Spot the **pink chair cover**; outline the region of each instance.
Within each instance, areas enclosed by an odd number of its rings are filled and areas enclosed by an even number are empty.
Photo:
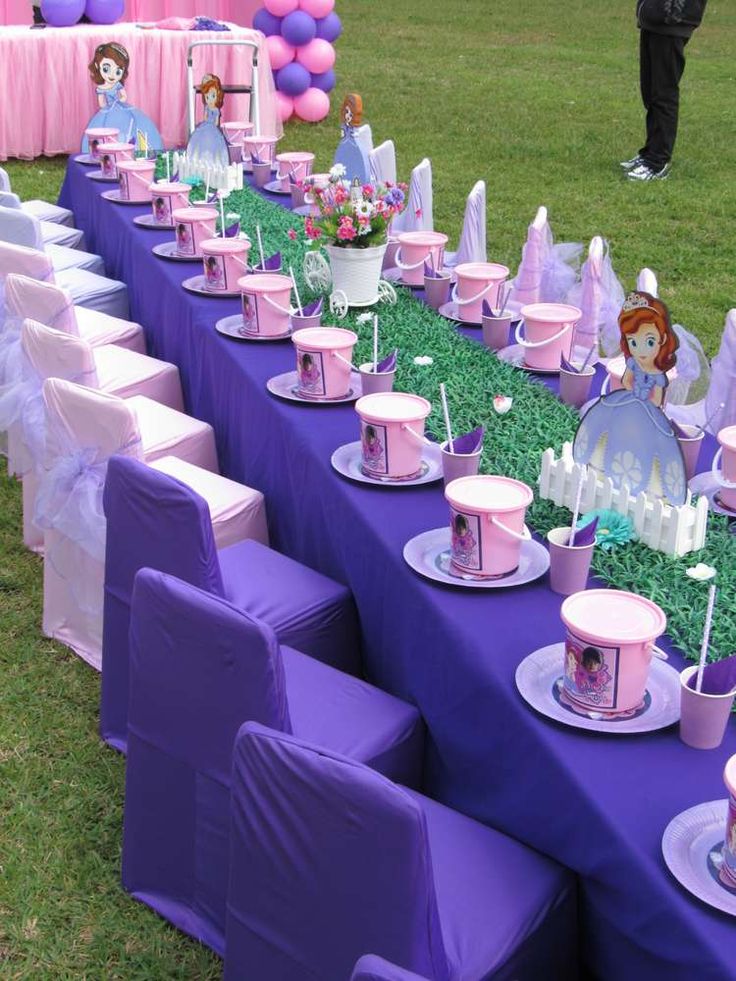
[[[705,418],[713,417],[707,429],[715,435],[723,428],[736,424],[736,308],[730,310],[727,316],[718,355],[712,360],[710,385],[705,401]]]
[[[371,180],[377,183],[397,183],[396,157],[395,146],[393,140],[387,140],[369,152],[369,163]]]
[[[446,253],[445,266],[453,267],[461,263],[472,262],[487,262],[486,231],[486,183],[481,180],[474,185],[467,199],[461,236],[457,253]]]
[[[401,232],[416,231],[434,231],[433,218],[433,204],[432,171],[430,159],[426,158],[413,169],[410,180],[407,205],[404,211],[393,220],[390,231],[394,237]]]
[[[547,217],[547,209],[543,206],[538,209],[536,217],[529,227],[527,239],[522,251],[522,259],[514,281],[511,299],[518,304],[541,302],[562,302],[576,282],[583,245],[576,243],[563,243],[555,245]]]
[[[587,259],[582,268],[581,281],[572,286],[566,301],[580,308],[582,315],[575,332],[574,347],[577,356],[585,359],[592,348],[597,352],[588,360],[593,365],[598,359],[598,351],[601,341],[605,352],[610,357],[619,350],[620,338],[618,318],[624,299],[624,290],[613,269],[608,244],[601,237],[597,236],[591,240]]]

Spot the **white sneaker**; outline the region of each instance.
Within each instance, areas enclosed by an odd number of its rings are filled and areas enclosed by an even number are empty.
[[[666,180],[671,169],[671,164],[666,164],[659,170],[655,170],[646,164],[642,163],[628,172],[626,176],[628,180],[643,182],[658,180]]]
[[[630,159],[625,161],[621,161],[620,164],[621,168],[625,171],[630,171],[634,169],[643,163],[642,157],[638,154]]]

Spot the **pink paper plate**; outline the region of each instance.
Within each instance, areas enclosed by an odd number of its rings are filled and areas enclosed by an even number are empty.
[[[613,734],[636,734],[654,731],[671,726],[680,718],[680,677],[677,671],[659,658],[653,658],[644,701],[637,710],[612,719],[595,712],[585,713],[564,700],[562,681],[565,644],[557,643],[538,649],[526,657],[517,668],[515,679],[517,688],[526,702],[539,713],[555,721],[574,728]]]
[[[87,166],[95,166],[99,168],[100,164],[100,159],[94,157],[90,154],[79,154],[73,157],[74,162]]]
[[[291,195],[291,189],[283,190],[280,180],[274,180],[264,184],[263,190],[273,194],[284,195]]]
[[[148,214],[141,215],[133,218],[133,223],[139,227],[151,230],[164,231],[174,231],[174,224],[162,224],[156,221],[151,213]]]
[[[458,323],[464,326],[482,328],[482,321],[469,321],[463,317],[461,310],[458,304],[452,301],[449,301],[439,307],[438,313],[450,321]]]
[[[707,497],[710,508],[713,512],[731,518],[736,518],[736,511],[729,508],[724,507],[719,497],[720,485],[716,483],[710,471],[707,471],[697,475],[689,481],[688,486],[693,495],[703,495]]]
[[[321,406],[336,405],[354,402],[362,393],[360,376],[358,372],[350,372],[350,387],[346,396],[336,399],[324,399],[306,398],[299,394],[297,386],[298,380],[297,371],[295,370],[270,378],[266,385],[268,391],[275,396],[286,400],[300,403],[304,405],[314,405]]]
[[[419,284],[415,284],[404,282],[403,277],[403,270],[397,267],[394,267],[382,272],[382,278],[393,284],[400,285],[416,290],[424,290],[424,278]],[[448,274],[452,277],[453,270],[445,268],[442,269],[443,274]]]
[[[340,446],[331,456],[331,466],[341,475],[356,482],[381,487],[400,487],[415,486],[434,482],[443,478],[443,467],[440,447],[425,445],[422,451],[422,465],[420,473],[413,477],[405,478],[375,477],[364,472],[362,468],[362,448],[360,440]]]
[[[115,189],[111,189],[102,193],[101,197],[116,204],[132,206],[150,205],[150,200],[134,200],[123,198],[121,196],[121,190],[117,188]]]
[[[103,175],[102,170],[98,170],[84,174],[88,178],[99,182],[108,183],[117,183],[120,179],[117,177],[110,177]]]
[[[518,344],[513,344],[501,349],[497,353],[497,357],[501,360],[525,371],[536,374],[541,374],[558,375],[560,370],[559,367],[549,369],[533,368],[524,363],[524,349],[522,345]]]
[[[197,295],[213,298],[236,298],[241,295],[239,290],[232,291],[216,290],[207,289],[205,285],[205,275],[201,274],[184,280],[181,285],[188,292]]]
[[[708,905],[736,917],[736,889],[720,880],[720,872],[723,862],[722,854],[728,806],[728,800],[723,799],[699,804],[680,813],[669,823],[663,834],[662,849],[664,859],[671,873],[686,890]]]
[[[224,336],[243,341],[250,342],[275,342],[282,341],[291,337],[291,329],[285,333],[273,336],[249,333],[244,330],[243,319],[242,314],[236,314],[221,319],[216,322],[215,327],[216,331]]]
[[[170,261],[179,262],[197,262],[201,263],[203,258],[202,254],[188,255],[179,255],[177,249],[177,245],[176,241],[169,241],[157,245],[152,248],[152,253],[159,257]]]

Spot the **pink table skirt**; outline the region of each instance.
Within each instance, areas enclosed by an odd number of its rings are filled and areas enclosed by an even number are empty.
[[[12,157],[25,159],[78,152],[85,127],[97,109],[94,85],[86,69],[98,44],[116,40],[127,48],[131,57],[130,73],[125,85],[129,103],[145,112],[156,123],[167,148],[184,144],[187,136],[186,54],[189,43],[213,38],[250,38],[263,37],[253,30],[233,26],[230,33],[143,30],[132,24],[123,23],[107,26],[90,25],[36,30],[18,26],[0,28],[0,93],[4,94],[0,108],[0,161]],[[206,72],[218,73],[224,84],[250,83],[252,54],[246,48],[228,47],[221,49],[197,49],[194,53],[194,74],[197,81]],[[281,135],[269,58],[264,44],[259,55],[259,100],[261,132]],[[248,95],[230,95],[226,97],[223,120],[248,118]],[[202,118],[202,105],[198,98],[197,119]],[[168,0],[157,0],[163,9]]]
[[[125,0],[125,8],[124,21],[153,21],[173,16],[192,17],[199,15],[212,17],[216,19],[250,27],[255,12],[263,4],[258,0]],[[31,0],[0,0],[0,24],[18,24],[29,25],[33,21]]]

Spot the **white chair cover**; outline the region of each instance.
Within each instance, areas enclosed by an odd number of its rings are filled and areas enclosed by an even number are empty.
[[[461,263],[472,262],[487,262],[486,227],[486,183],[480,179],[473,187],[467,199],[462,230],[458,250],[453,253],[446,253],[445,260],[445,266],[453,267]]]
[[[10,181],[9,176],[4,168],[0,167],[0,191],[5,192],[11,192],[11,185]]]
[[[370,152],[369,157],[370,176],[372,181],[376,183],[390,183],[395,184],[397,180],[396,157],[395,146],[393,140],[386,140]]]
[[[81,230],[57,223],[41,220],[39,223],[44,247],[51,244],[63,246],[67,248],[84,250],[84,236]],[[23,209],[19,196],[11,192],[0,191],[0,207],[8,208],[19,211]]]
[[[541,206],[528,230],[527,240],[522,251],[522,258],[513,285],[511,300],[519,304],[526,304],[538,302],[562,302],[567,296],[578,278],[580,262],[582,255],[582,243],[561,243],[555,246],[545,206]]]
[[[65,225],[74,228],[74,216],[70,210],[41,200],[35,199],[22,203],[23,210],[40,220]],[[11,192],[11,184],[8,174],[4,169],[0,167],[0,191]]]
[[[620,340],[618,318],[625,296],[623,287],[616,276],[612,266],[608,244],[601,237],[595,236],[590,243],[587,261],[583,264],[580,282],[574,284],[567,297],[567,301],[581,309],[582,316],[575,333],[574,349],[577,356],[586,359],[592,347],[596,353],[587,361],[593,365],[598,359],[599,347],[601,343],[606,354],[612,356],[619,350]]]
[[[393,237],[397,236],[400,232],[417,231],[434,231],[433,220],[433,198],[431,161],[426,157],[412,172],[409,184],[407,205],[404,211],[394,219],[391,225],[390,232]]]
[[[60,245],[44,245],[42,225],[38,219],[25,211],[0,206],[0,240],[14,244],[44,251],[49,257],[56,272],[74,269],[84,270],[102,276],[104,272],[104,264],[100,256]]]
[[[712,418],[708,426],[709,432],[716,434],[723,428],[736,424],[736,308],[730,310],[727,316],[719,350],[711,365],[711,376],[709,389],[705,401],[705,415],[707,419]]]
[[[636,287],[638,291],[646,292],[657,299],[658,296],[658,283],[657,278],[654,272],[645,266],[638,274]]]
[[[363,151],[366,159],[368,158],[373,149],[373,145],[372,132],[370,124],[365,123],[355,129],[354,134],[356,142]]]

